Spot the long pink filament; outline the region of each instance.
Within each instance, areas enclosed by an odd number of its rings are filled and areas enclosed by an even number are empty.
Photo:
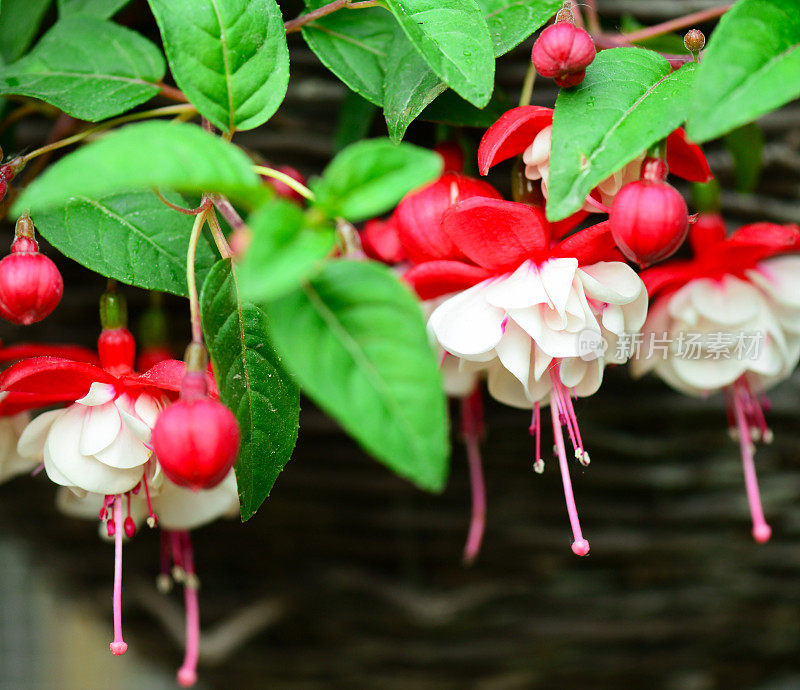
[[[535,436],[535,458],[533,467],[535,472],[541,474],[544,470],[544,463],[541,457],[541,429],[540,406],[539,402],[535,402],[533,408],[531,425],[528,432]]]
[[[565,450],[564,441],[559,415],[557,394],[554,390],[551,394],[550,403],[554,437],[557,451],[568,513],[574,537],[574,541],[572,545],[572,550],[576,555],[583,556],[589,554],[589,542],[583,538],[574,497]]]
[[[123,539],[124,530],[122,528],[122,503],[121,496],[114,497],[114,519],[117,526],[115,534],[115,560],[113,602],[114,634],[114,640],[110,645],[111,653],[118,656],[126,653],[128,645],[123,639],[122,630],[122,605],[121,601],[122,589],[122,561]]]
[[[741,391],[734,390],[732,397],[739,434],[739,438],[745,483],[753,525],[752,532],[754,539],[760,543],[764,543],[770,539],[771,529],[764,518],[753,454],[753,448],[750,436],[750,432],[745,413],[744,404]]]
[[[482,433],[482,405],[480,387],[476,388],[468,397],[461,399],[462,428],[467,454],[471,490],[472,508],[471,517],[468,534],[463,553],[463,560],[466,565],[472,565],[478,557],[482,543],[485,527],[487,506],[485,486],[480,449],[480,441]]]
[[[185,654],[183,663],[177,673],[177,682],[183,687],[189,687],[195,684],[197,680],[197,666],[199,655],[200,625],[198,593],[198,585],[193,562],[193,554],[190,536],[188,532],[183,532],[178,535],[182,542],[183,566],[187,576],[184,586],[184,594],[186,623],[185,642]]]

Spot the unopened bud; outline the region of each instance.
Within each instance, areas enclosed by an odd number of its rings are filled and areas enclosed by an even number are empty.
[[[692,29],[685,34],[684,40],[684,44],[687,50],[694,54],[699,52],[705,47],[705,37],[702,31],[698,29]]]

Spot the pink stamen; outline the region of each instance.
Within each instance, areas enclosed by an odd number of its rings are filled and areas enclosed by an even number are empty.
[[[541,457],[541,430],[540,407],[539,402],[535,402],[533,408],[531,424],[529,428],[529,433],[535,436],[535,459],[533,467],[535,473],[542,474],[544,470],[544,462]]]
[[[568,513],[574,537],[572,552],[579,556],[584,556],[588,554],[590,549],[589,542],[583,538],[573,493],[561,426],[557,409],[557,394],[553,390],[550,401],[553,431],[562,479]]]
[[[462,399],[461,406],[462,431],[467,452],[472,500],[472,510],[468,534],[463,553],[463,560],[466,565],[472,565],[478,557],[480,550],[485,529],[485,524],[487,505],[483,470],[480,449],[480,443],[483,432],[483,413],[480,387],[479,386],[467,397]]]
[[[45,467],[44,463],[41,463],[31,471],[30,476],[30,477],[34,477],[41,473],[45,468]]]
[[[764,413],[758,397],[754,392],[747,378],[742,376],[741,383],[747,394],[752,416],[752,422],[759,430],[760,439],[769,444],[773,440],[773,435],[772,431],[767,424]]]
[[[199,655],[200,627],[198,590],[198,583],[194,568],[193,554],[189,532],[175,533],[182,542],[182,551],[184,567],[187,574],[187,578],[184,584],[184,594],[186,617],[186,623],[185,654],[183,663],[177,673],[177,682],[183,687],[193,686],[197,680],[197,666]]]
[[[148,511],[147,525],[151,528],[155,528],[158,522],[158,519],[152,507],[151,499],[146,474],[147,470],[146,469],[142,477],[142,485],[144,486]]]
[[[123,530],[115,530],[115,558],[113,604],[114,632],[114,640],[110,645],[110,651],[117,656],[124,654],[128,646],[123,639],[122,632],[122,604],[121,600],[122,590],[122,564]],[[117,496],[114,500],[114,522],[118,523],[122,521],[122,506],[121,497]]]
[[[610,214],[611,209],[598,200],[594,199],[591,195],[587,195],[586,200],[588,203],[604,213]]]
[[[766,543],[771,537],[771,528],[766,522],[763,512],[753,454],[753,448],[750,438],[742,392],[734,390],[732,395],[734,410],[739,432],[739,438],[745,483],[753,526],[752,533],[755,540],[760,543]]]
[[[563,396],[568,410],[568,414],[572,420],[575,435],[577,440],[576,455],[577,459],[585,466],[590,465],[590,460],[589,455],[586,451],[582,441],[576,414],[574,408],[571,395],[565,392]]]
[[[449,353],[443,350],[440,360],[439,364],[439,368],[443,367]]]
[[[584,450],[578,427],[577,419],[572,404],[570,396],[560,379],[558,367],[550,370],[553,389],[556,394],[559,407],[561,424],[566,425],[571,442],[573,446],[575,458],[580,461],[582,465],[588,466],[589,462],[589,456]]]
[[[182,550],[179,533],[174,531],[169,533],[171,542],[172,558],[173,561],[172,576],[175,581],[182,584],[186,579],[186,575],[184,567]]]

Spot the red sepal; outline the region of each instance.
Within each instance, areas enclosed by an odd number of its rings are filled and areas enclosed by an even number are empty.
[[[81,346],[65,344],[18,343],[4,347],[0,347],[0,361],[16,361],[33,357],[48,356],[57,357],[99,365],[99,358],[95,352],[87,348]]]
[[[116,384],[118,379],[94,364],[61,358],[44,356],[23,360],[13,365],[0,374],[0,391],[38,395],[53,402],[66,401],[75,401],[88,393],[92,383],[96,382]]]
[[[362,248],[368,257],[390,265],[402,262],[406,256],[400,242],[394,217],[385,220],[375,219],[367,221],[361,233]]]
[[[440,260],[419,264],[408,271],[402,278],[414,289],[421,299],[425,300],[460,291],[473,286],[492,276],[491,272],[483,268],[458,261]]]
[[[672,132],[667,138],[666,156],[669,172],[689,181],[705,183],[714,178],[703,151],[698,145],[688,141],[684,130],[680,128]]]
[[[481,175],[486,175],[491,167],[504,160],[520,154],[531,144],[538,133],[546,127],[552,124],[553,118],[553,110],[545,107],[528,105],[514,108],[504,113],[486,132],[481,140],[478,152],[478,167]]]
[[[579,265],[588,265],[602,261],[625,261],[611,234],[610,224],[607,220],[573,234],[560,242],[552,249],[551,256],[555,257],[574,258],[578,259]]]
[[[127,386],[151,387],[173,392],[180,392],[186,364],[181,360],[169,359],[160,362],[146,372],[139,374],[133,374],[122,377],[123,383]],[[206,372],[209,397],[219,398],[219,393],[213,376],[210,372]]]
[[[549,226],[541,209],[520,203],[486,198],[473,198],[459,203],[447,210],[442,220],[442,228],[461,252],[474,263],[493,271],[513,270],[525,260],[546,251],[549,247]]]

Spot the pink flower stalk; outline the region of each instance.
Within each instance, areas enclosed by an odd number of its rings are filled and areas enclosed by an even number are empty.
[[[761,544],[769,539],[772,532],[764,517],[754,461],[754,442],[773,440],[765,419],[762,391],[788,377],[797,365],[800,353],[800,256],[788,254],[798,250],[800,226],[760,223],[744,226],[726,238],[724,223],[715,217],[696,224],[689,232],[695,256],[689,260],[673,260],[642,273],[653,304],[643,329],[643,342],[657,338],[670,344],[666,350],[640,346],[632,363],[635,376],[652,371],[674,388],[689,395],[704,396],[720,390],[725,397],[732,435],[739,440],[747,496],[749,500],[753,538]]]

